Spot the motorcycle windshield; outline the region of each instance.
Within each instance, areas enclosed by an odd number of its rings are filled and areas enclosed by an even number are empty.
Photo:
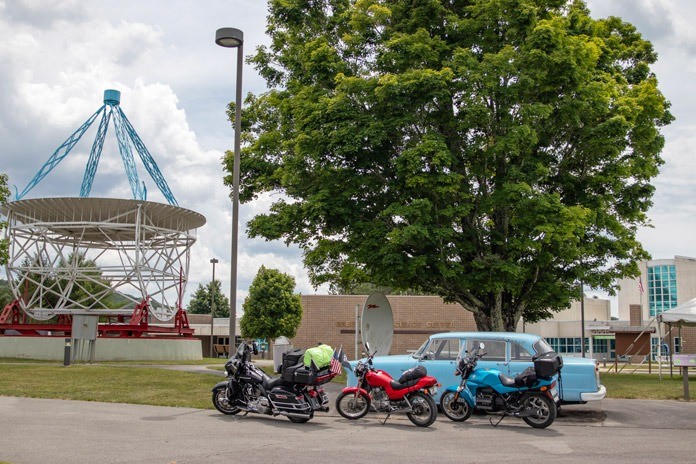
[[[246,344],[241,342],[237,349],[235,355],[240,359],[242,359],[246,346]]]
[[[472,350],[470,351],[467,350],[467,343],[463,343],[456,360],[457,365],[459,364],[460,360],[461,360],[469,356],[475,356],[479,351],[478,343],[477,341]]]

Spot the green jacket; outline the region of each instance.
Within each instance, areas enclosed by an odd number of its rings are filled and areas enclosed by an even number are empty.
[[[304,356],[304,366],[310,366],[312,361],[314,361],[314,364],[320,369],[329,366],[333,355],[333,350],[330,346],[325,344],[320,345],[312,348],[307,349]]]

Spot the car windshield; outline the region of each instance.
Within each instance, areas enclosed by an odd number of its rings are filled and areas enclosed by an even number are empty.
[[[552,352],[553,350],[552,348],[544,338],[541,338],[535,342],[533,346],[536,353],[539,354],[543,354],[548,352]]]
[[[430,339],[426,339],[424,343],[420,346],[412,356],[415,357],[419,357],[424,353],[426,348],[430,342]]]

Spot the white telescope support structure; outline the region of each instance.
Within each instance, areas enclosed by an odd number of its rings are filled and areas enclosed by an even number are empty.
[[[131,314],[135,305],[149,298],[150,313],[160,321],[168,321],[176,314],[188,277],[191,247],[195,242],[195,230],[205,224],[205,218],[198,213],[181,207],[140,200],[94,198],[41,198],[9,202],[1,211],[7,218],[6,238],[9,242],[9,258],[6,269],[11,288],[22,309],[35,320],[47,320],[58,314]],[[107,299],[116,292],[123,301],[119,308],[107,308]]]

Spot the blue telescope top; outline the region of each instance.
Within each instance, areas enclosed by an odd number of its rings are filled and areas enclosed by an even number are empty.
[[[112,106],[119,105],[121,92],[117,90],[112,89],[108,89],[104,91],[104,103]]]
[[[17,190],[16,199],[20,200],[65,158],[95,120],[101,115],[99,126],[85,170],[79,197],[88,197],[95,177],[109,123],[113,119],[119,148],[134,199],[147,200],[147,190],[143,181],[141,185],[133,154],[138,154],[144,167],[169,203],[175,206],[179,206],[157,165],[120,106],[121,91],[107,88],[104,92],[104,105],[100,108],[86,121],[64,142],[55,151],[21,193]]]

